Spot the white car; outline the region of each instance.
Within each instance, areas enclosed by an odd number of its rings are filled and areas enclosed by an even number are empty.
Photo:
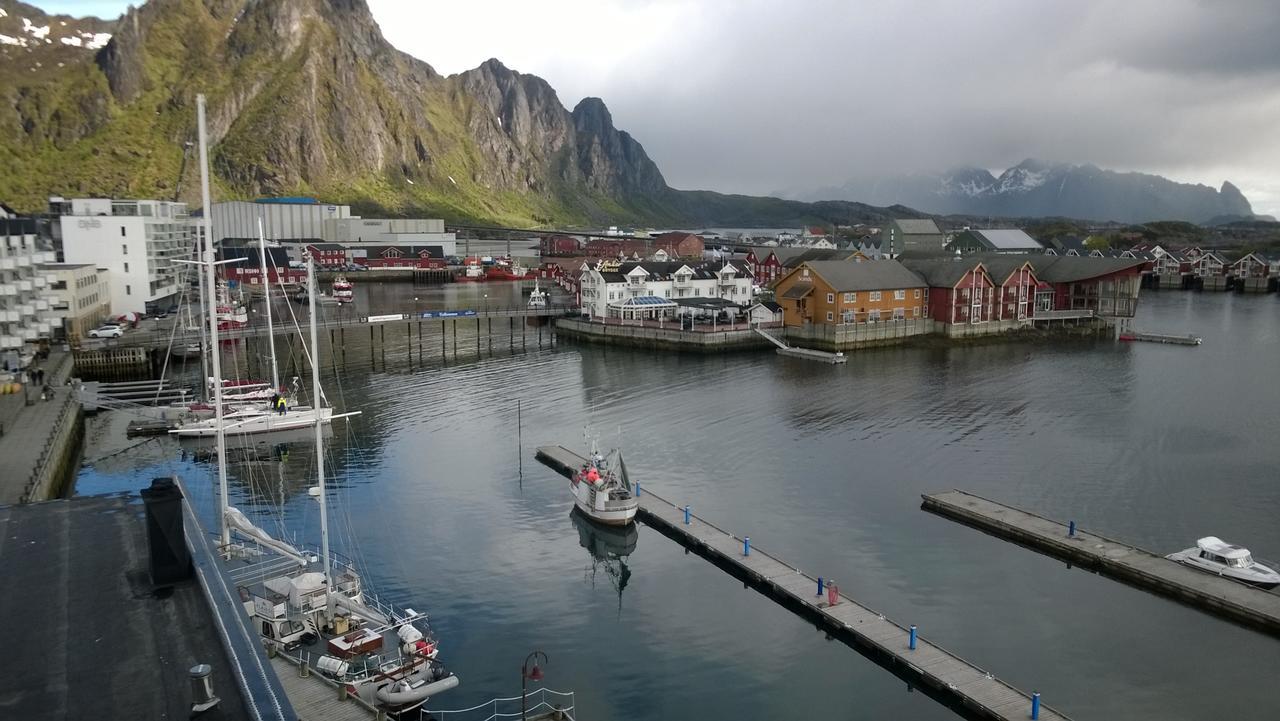
[[[113,325],[107,325],[93,329],[88,332],[88,337],[93,338],[118,338],[123,335],[123,331],[120,327]]]

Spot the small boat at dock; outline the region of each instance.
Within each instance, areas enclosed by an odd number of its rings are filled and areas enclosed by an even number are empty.
[[[1237,545],[1227,543],[1216,537],[1210,536],[1198,539],[1196,546],[1166,556],[1168,559],[1199,570],[1265,589],[1271,589],[1280,584],[1280,574],[1274,569],[1256,561],[1248,549]]]
[[[353,284],[343,275],[339,275],[332,283],[332,292],[334,300],[340,304],[354,302]]]
[[[620,450],[612,450],[607,458],[599,453],[593,439],[588,462],[571,476],[571,487],[575,500],[575,505],[592,521],[608,525],[626,525],[632,522],[636,514],[639,503],[632,491]]]

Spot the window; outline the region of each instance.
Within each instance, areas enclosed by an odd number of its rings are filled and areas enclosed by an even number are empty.
[[[905,300],[906,295],[905,290],[895,290],[894,293],[894,300]]]
[[[826,295],[826,299],[827,303],[834,303],[835,301],[834,293],[827,293]]]
[[[128,248],[127,244],[122,244],[121,247],[121,251],[122,255],[127,255],[128,253]],[[123,227],[122,230],[123,231]],[[123,236],[123,232],[122,233]]]
[[[918,300],[921,296],[921,292],[920,289],[915,289],[914,293],[914,297]]]
[[[920,314],[920,306],[919,308],[918,306],[913,308],[913,317],[914,317],[918,318]]]
[[[851,310],[842,312],[842,322],[847,324],[855,322],[855,312]]]
[[[833,321],[833,313],[829,311],[829,312],[826,313],[826,319],[829,323]]]
[[[868,312],[867,323],[874,323],[880,321],[880,311],[877,309],[873,309]]]
[[[856,294],[857,293],[847,292],[844,295],[844,301],[847,305],[855,302]]]
[[[880,301],[882,295],[881,291],[871,291],[869,294],[870,298],[869,299],[873,302]]]
[[[120,232],[121,237],[127,237],[126,234],[126,227],[121,225]]]
[[[905,319],[905,308],[893,308],[893,320],[898,321]]]
[[[124,272],[127,273],[129,272],[129,266],[128,262],[124,262],[123,267]]]
[[[131,295],[131,287],[130,285],[126,285],[126,295]]]

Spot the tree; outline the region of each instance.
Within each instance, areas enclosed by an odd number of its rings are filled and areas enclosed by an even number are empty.
[[[1102,235],[1091,235],[1084,240],[1084,246],[1090,250],[1108,250],[1111,246],[1111,242],[1109,237]]]

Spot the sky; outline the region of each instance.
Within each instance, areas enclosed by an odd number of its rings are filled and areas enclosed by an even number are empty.
[[[1259,213],[1280,214],[1280,3],[1273,0],[1060,0],[898,1],[813,0],[367,0],[388,41],[449,75],[496,57],[511,69],[545,77],[570,109],[585,95],[604,98],[617,126],[635,136],[674,187],[753,193],[835,185],[852,178],[971,165],[999,171],[1028,157],[1161,174],[1176,180],[1218,186],[1227,179],[1241,188]],[[39,4],[49,10],[110,16],[123,10],[125,2],[64,0]]]

